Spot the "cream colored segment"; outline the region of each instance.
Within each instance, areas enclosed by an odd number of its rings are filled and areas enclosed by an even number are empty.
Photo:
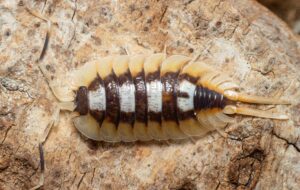
[[[238,85],[234,84],[232,80],[228,77],[216,72],[212,72],[212,74],[204,75],[204,76],[201,80],[199,84],[203,85],[204,86],[209,87],[212,89],[217,91],[218,92],[223,93],[225,90],[230,89],[235,89],[239,88]]]
[[[225,121],[219,119],[217,116],[219,113],[222,113],[221,109],[220,111],[214,112],[216,111],[212,112],[209,112],[209,110],[206,114],[208,121],[212,126],[219,127],[223,128],[224,127],[227,125],[227,122],[223,122]]]
[[[91,61],[80,67],[74,71],[72,73],[74,81],[73,80],[72,86],[75,88],[77,88],[81,86],[87,86],[96,78],[97,74],[96,63],[95,61]]]
[[[213,82],[212,84],[212,80],[219,76],[221,74],[213,71],[212,71],[210,72],[209,72],[205,74],[203,74],[203,76],[197,81],[197,85],[205,87],[211,90],[213,90],[217,92],[222,93],[222,90],[217,87]]]
[[[214,130],[214,126],[212,126],[208,120],[207,116],[206,115],[205,111],[200,111],[198,112],[197,112],[196,116],[199,122],[199,124],[200,122],[202,126],[210,130]]]
[[[188,74],[190,76],[197,78],[203,76],[203,74],[207,73],[208,72],[213,71],[213,69],[206,64],[202,62],[196,61],[198,62],[191,62],[186,65],[182,68],[181,74]]]
[[[98,141],[102,141],[103,139],[100,131],[100,127],[98,123],[92,116],[88,115],[82,115],[84,116],[79,116],[74,118],[73,121],[74,125],[81,134],[90,139]]]
[[[89,91],[88,94],[89,106],[90,110],[96,110],[105,111],[106,109],[106,99],[105,88],[101,85],[100,85],[97,90],[93,91]]]
[[[144,66],[144,62],[145,58],[143,55],[136,55],[138,56],[134,56],[130,57],[129,66],[130,71],[131,75],[133,78],[137,76],[137,74],[138,74],[143,71]]]
[[[159,53],[157,54],[155,54],[151,55],[145,59],[144,68],[145,73],[146,77],[149,73],[152,73],[158,71],[159,71],[160,67],[161,67],[161,63],[164,61],[165,55],[166,54]]]
[[[134,112],[135,110],[135,89],[133,84],[127,82],[119,86],[119,92],[120,106],[120,110],[126,112]],[[129,70],[129,57],[127,56],[118,56],[113,59],[113,70],[117,77],[119,77],[122,75],[126,74]],[[131,82],[133,81],[128,81]]]
[[[153,139],[151,136],[150,137],[147,131],[148,130],[146,125],[144,125],[146,124],[141,122],[135,121],[133,129],[133,133],[136,139],[137,139],[141,141],[149,141]]]
[[[135,112],[135,88],[133,84],[124,83],[122,86],[119,86],[119,92],[120,106],[120,110],[124,112]]]
[[[190,118],[191,119],[187,119],[179,121],[179,127],[183,132],[185,134],[188,136],[196,136],[200,137],[203,136],[209,132],[210,130],[202,126],[201,125],[196,119]]]
[[[184,64],[185,64],[192,59],[190,58],[185,56],[179,55],[173,55],[167,58],[162,62],[161,69],[161,76],[168,72],[172,72],[176,73],[176,72],[180,71]]]
[[[227,82],[231,82],[233,81],[229,78],[225,76],[221,75],[215,78],[211,81],[214,85],[219,86],[219,85],[224,83]]]
[[[109,75],[112,73],[112,65],[113,67],[112,57],[106,57],[104,58],[103,58],[98,61],[97,62],[97,71],[99,75],[102,79],[104,79]]]
[[[115,124],[110,122],[106,119],[105,119],[102,124],[100,128],[100,133],[102,137],[103,140],[107,142],[120,142],[120,138],[119,138]]]
[[[220,123],[216,121],[214,115],[216,113],[211,113],[211,110],[207,110],[209,111],[201,111],[197,113],[197,118],[200,123],[208,129],[212,131],[212,130],[216,130],[221,136],[226,137],[227,137],[227,134],[221,129],[224,128],[226,125],[226,123],[220,125]]]
[[[150,82],[148,82],[146,84],[147,95],[148,111],[152,111],[156,113],[162,112],[162,83],[158,80]]]
[[[214,70],[214,69],[203,62],[191,62],[182,68],[181,74],[187,74],[191,76],[196,78],[200,78],[196,84],[204,86],[221,93],[229,89],[237,89],[240,87],[234,83],[229,77],[223,75],[219,72]]]
[[[118,77],[123,74],[125,74],[128,70],[129,66],[128,65],[129,61],[129,57],[125,55],[121,56],[117,56],[114,58],[113,59],[113,70],[117,77]]]
[[[185,135],[179,127],[177,123],[173,121],[162,121],[162,129],[163,133],[167,135],[169,139],[184,139],[188,137],[189,136]]]
[[[222,112],[219,113],[215,116],[220,120],[226,123],[232,123],[233,122],[233,118],[228,116]]]
[[[236,84],[232,82],[224,82],[224,83],[219,85],[219,88],[223,90],[223,91],[235,89],[239,89],[239,86]]]
[[[231,81],[231,79],[225,76],[218,72],[211,71],[206,74],[203,74],[203,78],[202,76],[197,82],[197,85],[201,85],[201,86],[209,88],[211,90],[213,90],[222,94],[223,94],[225,90],[230,89],[238,88],[238,86]]]
[[[149,136],[153,138],[155,140],[168,140],[168,136],[163,132],[159,122],[148,120],[147,131]]]
[[[148,112],[151,111],[155,112],[157,113],[162,111],[162,85],[159,78],[157,80],[149,82],[146,83],[147,95],[148,108]],[[151,73],[153,73],[159,71],[161,64],[163,61],[165,57],[165,54],[154,54],[145,59],[144,68],[146,79],[147,81],[147,75]]]
[[[212,71],[213,72],[209,72],[203,75],[199,80],[201,83],[201,84],[205,85],[203,84],[209,84],[214,85],[212,82],[212,80],[219,76],[220,74],[220,73]]]
[[[186,80],[182,81],[181,81],[179,85],[179,89],[178,91],[182,93],[185,93],[189,96],[185,97],[177,97],[177,104],[178,108],[182,111],[186,111],[193,110],[194,108],[194,95],[196,87],[195,85],[190,82]]]
[[[133,142],[137,140],[138,139],[134,136],[133,129],[132,125],[128,123],[124,123],[120,122],[117,129],[118,136],[119,136],[121,141],[126,142]]]

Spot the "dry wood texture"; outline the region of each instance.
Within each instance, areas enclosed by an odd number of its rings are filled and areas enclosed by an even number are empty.
[[[258,1],[269,9],[286,22],[293,30],[296,34],[300,35],[300,1],[298,0],[289,0],[285,1],[277,0],[258,0]]]
[[[41,12],[57,21],[57,25],[53,26],[48,51],[42,63],[47,69],[47,75],[54,80],[60,80],[63,86],[67,81],[63,79],[67,71],[96,58],[110,54],[123,54],[127,51],[131,54],[161,52],[166,45],[168,54],[180,54],[191,56],[200,52],[200,56],[212,60],[209,64],[227,73],[234,78],[244,91],[249,93],[270,96],[281,96],[294,102],[292,106],[278,106],[274,108],[290,115],[290,120],[285,122],[239,116],[235,117],[235,123],[228,126],[225,131],[230,136],[226,139],[215,132],[195,141],[171,142],[160,142],[120,144],[97,143],[86,139],[78,133],[72,124],[69,112],[61,112],[59,126],[53,128],[44,145],[46,169],[44,189],[208,189],[300,189],[300,74],[300,43],[284,22],[254,0],[233,0],[229,1],[211,0],[141,1],[105,0],[101,1],[51,0],[46,1],[40,0],[32,1],[0,0],[0,163],[0,189],[28,189],[37,184],[40,177],[38,143],[43,137],[54,110],[56,100],[50,91],[46,81],[39,69],[36,62],[43,46],[47,24],[27,12],[24,7]],[[261,109],[275,109],[270,106],[260,106]]]

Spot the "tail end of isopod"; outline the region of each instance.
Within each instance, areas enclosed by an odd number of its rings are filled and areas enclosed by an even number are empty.
[[[292,104],[287,100],[276,98],[264,97],[253,95],[249,95],[240,93],[233,91],[226,91],[224,94],[225,97],[232,101],[237,102],[249,103],[256,104],[277,105],[287,105]],[[222,111],[226,114],[235,114],[251,116],[263,118],[267,118],[281,120],[287,120],[290,118],[286,115],[281,113],[276,113],[269,111],[260,110],[247,107],[241,107],[234,105],[227,105]]]
[[[270,111],[267,111],[256,109],[245,107],[239,107],[232,105],[228,105],[223,109],[223,113],[228,114],[228,115],[235,114],[251,116],[263,118],[266,118],[280,120],[288,120],[289,118],[287,115],[279,113],[274,113]]]
[[[225,91],[224,94],[229,100],[237,101],[246,103],[261,104],[278,105],[286,105],[291,104],[291,102],[287,100],[283,99],[267,97],[265,97],[253,95],[244,94],[229,90],[227,91]]]

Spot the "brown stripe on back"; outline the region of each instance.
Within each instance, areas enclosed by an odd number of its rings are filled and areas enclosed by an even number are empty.
[[[133,79],[134,84],[135,88],[135,118],[136,120],[144,123],[147,124],[147,96],[146,85],[145,80],[144,71],[143,71],[139,73]]]
[[[181,81],[186,80],[194,84],[196,84],[198,80],[198,78],[196,78],[187,74],[188,73],[182,73],[184,74],[180,74],[178,77],[178,81]]]
[[[150,83],[154,81],[159,81],[160,83],[160,70],[156,71],[152,73],[149,73],[146,77],[146,83]],[[153,121],[155,121],[161,123],[161,112],[158,112],[148,111],[148,118]]]
[[[118,86],[116,76],[114,72],[112,70],[112,73],[108,75],[108,76],[104,78],[104,82],[106,97],[106,118],[111,122],[118,126],[120,113],[120,104],[119,99]]]
[[[100,127],[105,117],[105,111],[96,109],[92,110],[90,107],[89,112],[92,116],[93,117],[95,118],[100,125]],[[97,76],[91,83],[88,87],[88,90],[91,91],[97,91],[100,87],[104,88],[104,83],[102,79],[97,75]]]
[[[130,123],[133,126],[135,118],[135,113],[133,112],[125,112],[121,110],[120,113],[120,122]],[[132,78],[129,70],[127,70],[127,72],[119,76],[118,79],[119,86],[120,88],[123,84],[132,85],[133,83]]]
[[[169,121],[169,120],[176,121],[178,124],[177,109],[177,82],[178,72],[174,73],[175,72],[168,72],[161,76],[162,88],[162,115],[164,119],[164,120]]]
[[[88,89],[84,86],[80,86],[76,93],[75,103],[76,105],[75,111],[79,113],[81,115],[86,115],[88,113],[89,109],[88,94]]]
[[[178,120],[183,120],[187,119],[192,118],[196,119],[196,115],[195,110],[183,111],[181,111],[177,106],[177,112]],[[177,87],[179,88],[179,84],[183,81],[185,80],[190,82],[195,85],[198,79],[185,73],[184,74],[180,74],[178,77],[178,83]],[[188,97],[188,94],[184,92],[180,92],[178,88],[177,91],[177,97]]]
[[[183,112],[179,111],[178,114],[178,118],[179,120],[183,120],[191,118],[196,118],[195,112],[192,110],[191,111],[187,111]]]

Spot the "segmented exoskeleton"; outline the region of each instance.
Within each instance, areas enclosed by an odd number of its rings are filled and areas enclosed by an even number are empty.
[[[77,92],[73,94],[68,94],[58,88],[53,88],[57,97],[64,101],[60,108],[78,112],[80,116],[74,117],[74,126],[85,136],[94,140],[112,142],[124,141],[124,142],[156,140],[181,139],[194,136],[202,136],[211,131],[216,129],[221,131],[233,119],[227,115],[238,114],[277,119],[287,119],[287,116],[249,108],[236,106],[236,101],[263,104],[287,104],[288,102],[277,99],[246,95],[236,92],[238,86],[230,79],[201,61],[194,61],[188,57],[180,55],[174,55],[167,57],[163,54],[154,54],[149,56],[116,56],[106,57],[86,64],[72,73],[73,88]]]
[[[62,85],[60,80],[48,81],[53,93],[60,101],[58,110],[67,110],[76,112],[80,115],[74,118],[74,126],[85,136],[94,140],[112,142],[124,141],[124,142],[156,140],[181,139],[194,136],[202,136],[215,129],[221,132],[224,127],[233,119],[227,115],[237,114],[284,120],[289,118],[285,115],[265,111],[236,106],[237,102],[265,104],[289,104],[288,102],[280,99],[245,95],[237,92],[238,86],[230,79],[201,61],[180,55],[167,56],[161,53],[148,56],[139,55],[135,56],[115,56],[107,57],[87,63],[80,68],[67,74],[68,86]],[[51,23],[56,23],[52,20],[45,18],[41,14],[27,9],[28,12],[37,17],[48,22],[48,29],[43,49],[39,61],[44,57],[49,39]],[[45,70],[40,66],[41,70],[45,76]]]

